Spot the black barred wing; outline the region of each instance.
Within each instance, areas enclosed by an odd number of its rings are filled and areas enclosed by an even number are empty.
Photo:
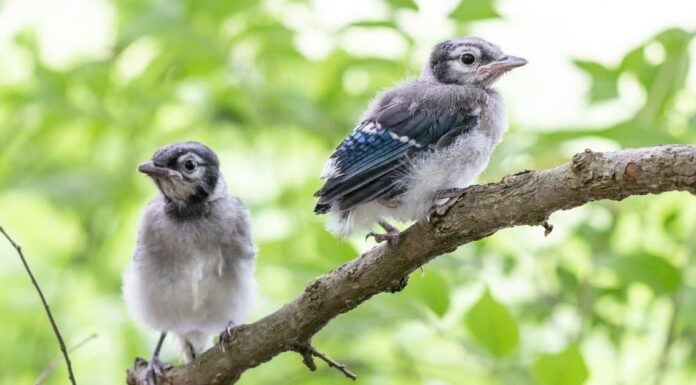
[[[316,213],[328,212],[332,202],[337,202],[339,210],[346,210],[356,205],[380,198],[393,196],[397,194],[399,178],[407,171],[409,160],[415,153],[426,150],[443,139],[464,133],[474,127],[479,119],[475,117],[461,117],[457,115],[439,116],[423,111],[412,112],[400,104],[386,108],[374,118],[363,121],[354,130],[335,150],[328,161],[322,176],[326,181],[325,185],[315,193],[319,200],[315,209]]]

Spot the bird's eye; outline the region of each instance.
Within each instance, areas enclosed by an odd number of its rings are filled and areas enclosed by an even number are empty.
[[[474,63],[475,59],[474,55],[470,54],[471,53],[467,53],[461,56],[461,61],[465,64],[469,65],[473,63]]]
[[[196,163],[193,160],[189,159],[190,160],[186,160],[184,164],[185,169],[189,171],[193,171],[196,167]]]

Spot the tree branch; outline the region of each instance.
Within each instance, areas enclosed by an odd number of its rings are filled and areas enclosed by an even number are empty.
[[[254,323],[234,328],[225,352],[220,349],[211,349],[188,365],[175,367],[164,374],[172,385],[228,384],[239,379],[243,372],[257,366],[286,351],[296,351],[336,316],[349,311],[379,292],[398,292],[406,285],[408,274],[439,255],[455,250],[458,246],[484,238],[504,228],[523,225],[541,225],[550,232],[547,219],[555,211],[571,209],[589,202],[603,199],[620,200],[633,195],[655,194],[670,191],[687,191],[696,195],[696,146],[673,145],[602,153],[596,153],[589,150],[574,156],[571,162],[545,171],[520,173],[508,176],[498,183],[471,187],[445,215],[430,223],[416,223],[404,232],[396,245],[379,245],[357,258],[310,282],[299,297],[268,316]],[[128,372],[128,384],[143,384],[144,365],[137,365]]]
[[[59,346],[67,367],[69,379],[72,385],[76,384],[69,356],[64,341],[47,302],[40,287],[31,270],[23,254],[21,247],[6,233],[4,229],[0,226],[0,231],[15,249],[21,260],[39,296],[59,344]]]

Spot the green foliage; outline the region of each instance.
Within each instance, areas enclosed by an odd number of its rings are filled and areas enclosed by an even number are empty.
[[[196,139],[212,146],[218,154],[231,191],[250,206],[259,253],[257,273],[261,294],[252,322],[300,295],[308,281],[355,257],[372,245],[357,238],[341,242],[324,230],[324,219],[311,213],[322,162],[351,128],[375,93],[419,71],[424,41],[402,22],[431,6],[428,1],[392,0],[377,3],[377,16],[328,27],[313,1],[122,0],[103,3],[113,24],[102,52],[86,51],[64,62],[52,60],[41,27],[25,26],[0,47],[0,223],[20,242],[43,287],[69,346],[96,332],[99,337],[72,353],[78,384],[119,384],[135,356],[149,356],[157,334],[137,327],[128,316],[120,295],[121,273],[132,255],[140,212],[157,190],[134,168],[163,143]],[[333,321],[314,338],[315,345],[349,366],[365,384],[538,385],[591,384],[693,383],[696,379],[696,263],[696,203],[690,195],[676,193],[599,203],[551,216],[555,231],[547,238],[539,228],[513,228],[466,246],[413,273],[403,293],[379,296]],[[638,98],[636,107],[610,123],[539,130],[513,122],[481,180],[486,182],[523,169],[545,169],[567,161],[573,151],[601,143],[621,148],[696,141],[696,91],[686,83],[694,74],[688,48],[694,45],[694,32],[670,28],[630,48],[616,63],[600,63],[580,57],[574,64],[586,75],[592,107]],[[0,384],[30,384],[59,352],[40,305],[12,249],[0,241]],[[339,374],[324,367],[309,373],[296,355],[285,354],[244,374],[241,384],[324,384],[342,381]],[[444,29],[467,31],[481,19],[500,18],[496,4],[488,0],[465,0],[453,5]],[[390,43],[404,48],[388,55],[357,51],[342,42],[353,32],[390,36]],[[49,385],[66,383],[62,365],[44,383]],[[165,343],[164,360],[178,362],[174,342]],[[503,94],[510,101],[537,93],[535,89],[524,95]],[[555,355],[560,341],[572,341],[564,351]],[[76,11],[73,22],[93,17]]]
[[[599,102],[609,100],[618,97],[618,78],[620,74],[619,71],[610,69],[599,63],[580,60],[575,60],[575,65],[590,75],[592,79],[592,87],[590,91],[590,97],[592,102]]]
[[[450,302],[449,294],[450,290],[448,281],[444,274],[437,270],[433,270],[421,274],[418,270],[410,277],[408,285],[404,291],[405,295],[408,295],[424,304],[437,316],[443,317],[449,308]]]
[[[397,8],[407,8],[415,10],[419,9],[418,8],[417,4],[412,0],[387,0],[388,3],[393,6]]]
[[[588,371],[581,353],[577,345],[569,345],[565,350],[557,354],[542,354],[536,361],[533,366],[533,370],[534,376],[540,385],[582,385],[588,379]]]
[[[496,357],[502,357],[508,354],[518,346],[519,340],[519,330],[516,321],[510,313],[503,305],[496,301],[488,289],[481,296],[474,306],[470,309],[466,317],[465,322],[468,328],[477,342]]]
[[[651,255],[634,256],[615,258],[610,258],[606,261],[606,265],[615,271],[624,285],[627,285],[633,282],[641,282],[647,285],[658,294],[667,294],[672,293],[680,287],[682,283],[681,272],[673,265],[663,258]],[[603,265],[602,261],[598,261],[599,266]]]
[[[462,0],[456,8],[452,12],[449,16],[459,21],[473,21],[494,18],[499,18],[500,14],[496,11],[492,2],[487,0]]]

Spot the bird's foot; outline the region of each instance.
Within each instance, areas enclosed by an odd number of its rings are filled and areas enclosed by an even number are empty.
[[[379,233],[371,232],[366,235],[366,240],[371,237],[373,237],[376,242],[379,243],[385,242],[385,241],[391,244],[395,244],[398,243],[400,233]]]
[[[427,217],[427,221],[430,223],[436,222],[436,218],[444,216],[448,212],[450,208],[454,206],[458,200],[458,197],[454,198],[449,198],[448,201],[441,205],[436,205],[432,207]]]
[[[366,241],[369,237],[373,237],[377,243],[381,243],[386,241],[391,244],[395,244],[398,243],[400,232],[397,228],[388,223],[384,221],[378,221],[379,225],[385,230],[385,233],[379,233],[371,232],[366,235]]]
[[[235,322],[229,321],[226,327],[220,334],[218,343],[222,351],[225,352],[225,347],[231,340],[232,331],[236,326]]]
[[[434,218],[443,216],[456,204],[460,197],[464,195],[469,189],[469,187],[465,188],[453,188],[440,190],[436,191],[435,195],[435,199],[448,199],[446,202],[440,205],[436,205],[432,207],[427,217],[427,221],[431,223],[436,219]]]
[[[158,356],[153,356],[148,363],[146,371],[145,380],[145,385],[157,385],[157,381],[158,377],[163,377],[164,371],[168,370],[172,368],[172,364],[162,363]]]

